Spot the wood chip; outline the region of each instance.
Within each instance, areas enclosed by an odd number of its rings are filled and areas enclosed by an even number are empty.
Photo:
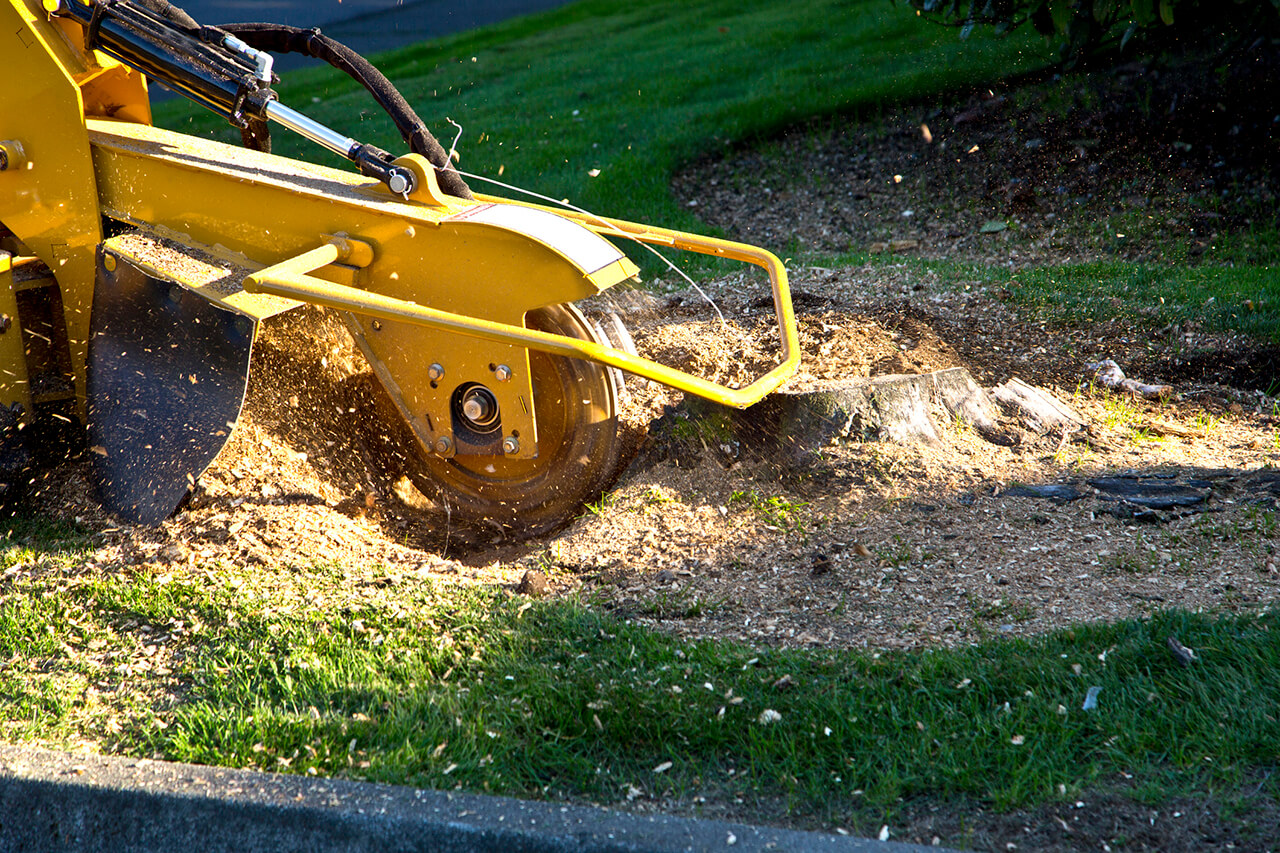
[[[1185,646],[1174,636],[1167,637],[1167,647],[1181,666],[1187,667],[1196,661],[1197,657],[1193,650]]]

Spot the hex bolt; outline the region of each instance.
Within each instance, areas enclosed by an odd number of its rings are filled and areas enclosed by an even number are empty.
[[[512,372],[510,367],[504,364],[500,364],[495,368],[494,373],[496,380],[500,382],[504,382],[509,381],[512,375]]]
[[[0,315],[0,334],[7,333],[12,326],[13,320],[9,315],[5,314]]]
[[[510,436],[503,439],[502,446],[504,454],[509,455],[513,455],[519,452],[520,447],[518,439],[513,436]]]
[[[482,424],[492,420],[496,412],[496,407],[491,397],[477,394],[468,397],[463,404],[463,412],[467,419],[473,423]]]
[[[428,368],[428,377],[432,382],[436,382],[443,378],[445,371],[443,366],[438,363],[432,363]]]
[[[435,440],[434,445],[435,452],[439,455],[443,456],[447,456],[451,455],[453,448],[453,443],[451,437],[447,436],[441,436]]]
[[[499,406],[497,400],[488,389],[478,385],[468,388],[463,397],[461,403],[462,412],[465,418],[477,427],[488,427],[493,425],[498,419]]]

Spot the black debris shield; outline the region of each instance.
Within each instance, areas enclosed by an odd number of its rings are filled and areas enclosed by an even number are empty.
[[[87,366],[88,430],[95,480],[104,507],[130,523],[155,524],[170,515],[228,439],[244,400],[255,325],[254,321],[210,302],[177,283],[153,276],[123,256],[114,255],[99,246]]]

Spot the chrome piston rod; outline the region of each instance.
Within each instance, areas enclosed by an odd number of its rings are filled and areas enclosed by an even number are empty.
[[[264,112],[267,118],[327,149],[360,165],[362,172],[385,182],[389,189],[397,195],[406,195],[416,188],[415,176],[409,170],[382,161],[379,151],[343,135],[284,105],[273,99],[265,105]]]
[[[347,159],[351,159],[356,151],[360,147],[360,143],[350,137],[346,137],[299,112],[276,101],[271,101],[264,107],[267,117],[303,137]]]

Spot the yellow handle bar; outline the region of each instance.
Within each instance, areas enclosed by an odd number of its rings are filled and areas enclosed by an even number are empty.
[[[638,356],[589,341],[471,317],[328,282],[309,274],[339,260],[363,267],[372,260],[372,247],[355,239],[335,238],[312,250],[252,274],[243,281],[245,292],[270,294],[391,321],[399,321],[601,363],[728,406],[746,409],[777,388],[794,373],[801,356],[785,268],[777,257],[763,249],[734,242],[582,214],[554,211],[606,236],[624,235],[639,242],[664,244],[688,251],[730,258],[759,266],[769,273],[781,344],[782,362],[743,388],[724,386]]]

